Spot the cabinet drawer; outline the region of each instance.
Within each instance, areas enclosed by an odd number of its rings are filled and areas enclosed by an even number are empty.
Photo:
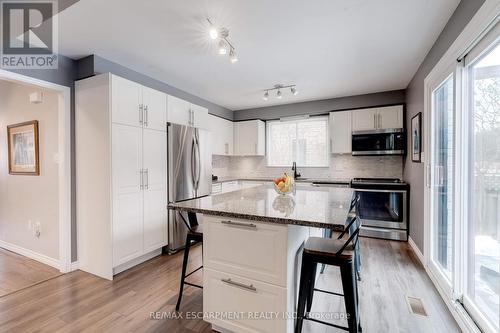
[[[287,321],[283,312],[287,307],[287,290],[284,288],[237,276],[205,268],[204,273],[203,306],[203,312],[210,314],[215,313],[228,314],[227,318],[216,317],[205,319],[209,322],[222,328],[235,332],[287,332]],[[259,320],[248,318],[248,314],[268,314],[277,313],[277,318],[268,319],[262,318]],[[228,319],[230,314],[237,314],[235,318]]]
[[[287,227],[236,219],[205,216],[204,223],[204,267],[238,275],[257,280],[282,286],[286,286],[287,243]]]
[[[212,184],[212,186],[211,193],[213,194],[217,194],[222,192],[222,184],[220,183],[214,183],[216,184]]]
[[[235,191],[240,189],[240,185],[239,185],[238,181],[231,181],[227,182],[223,182],[222,185],[222,191],[223,193]]]

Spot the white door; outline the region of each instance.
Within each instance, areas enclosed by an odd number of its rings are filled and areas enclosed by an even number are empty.
[[[147,87],[143,87],[142,94],[142,99],[144,107],[144,127],[151,129],[166,131],[167,113],[167,97],[164,93]]]
[[[352,111],[344,111],[340,112],[331,112],[329,120],[330,122],[330,148],[332,154],[352,153],[352,139],[351,130],[352,132],[351,119]]]
[[[403,108],[402,104],[397,106],[394,106],[378,108],[378,114],[377,125],[379,129],[384,129],[403,128]]]
[[[166,133],[162,131],[144,129],[143,134],[143,167],[145,171],[144,184],[144,253],[146,253],[159,248],[165,244],[166,240],[167,217],[166,202],[166,187],[167,159],[166,155],[167,145],[167,140]]]
[[[143,114],[141,109],[142,97],[142,86],[136,83],[113,75],[112,78],[112,122],[126,125],[137,126],[142,126]]]
[[[194,127],[203,128],[208,128],[209,126],[209,118],[208,109],[194,104],[191,104],[191,109],[193,120],[192,126]]]
[[[191,104],[188,102],[178,98],[169,95],[167,99],[167,118],[169,122],[187,126],[191,125],[191,114],[190,110]]]
[[[378,108],[370,108],[372,109],[354,110],[352,114],[352,130],[355,131],[373,130],[377,128],[376,125]]]
[[[143,206],[141,183],[142,155],[142,128],[118,124],[112,124],[112,171],[113,205],[112,215],[113,227],[113,266],[115,267],[132,259],[142,254],[143,244],[142,236],[143,226],[143,216],[142,218]]]

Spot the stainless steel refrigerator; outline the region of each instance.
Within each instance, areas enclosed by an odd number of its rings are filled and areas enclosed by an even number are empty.
[[[212,173],[212,157],[210,145],[210,132],[206,130],[193,127],[169,123],[167,127],[168,151],[168,173],[167,177],[168,187],[168,201],[169,203],[182,201],[210,195],[211,191]],[[168,231],[168,250],[171,254],[183,248],[185,244],[187,228],[181,217],[179,216],[180,212],[169,210]],[[187,214],[182,213],[186,220],[187,222]],[[203,217],[198,216],[199,220]]]

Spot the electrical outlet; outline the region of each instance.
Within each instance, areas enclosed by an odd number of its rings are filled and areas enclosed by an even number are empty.
[[[35,222],[34,226],[33,233],[36,238],[40,238],[41,232],[41,226],[40,222],[36,221],[38,222]]]

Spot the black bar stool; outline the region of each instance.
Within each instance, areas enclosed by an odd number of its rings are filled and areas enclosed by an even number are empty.
[[[355,192],[355,194],[350,204],[349,212],[348,216],[346,220],[346,225],[349,225],[349,223],[356,214],[360,198],[359,194]],[[354,257],[355,263],[357,281],[361,281],[360,266],[361,266],[360,253],[360,247],[359,242],[356,244],[355,259]],[[332,238],[334,232],[330,229],[323,229],[323,238]],[[323,274],[326,267],[326,265],[322,263],[320,273]],[[353,231],[353,225],[351,225],[351,229],[348,231],[350,235]],[[339,234],[336,234],[337,238],[339,238]]]
[[[184,251],[183,264],[182,268],[180,289],[176,306],[176,311],[179,311],[183,293],[184,285],[187,285],[199,288],[204,288],[202,286],[190,283],[185,281],[186,278],[203,268],[203,265],[191,272],[186,274],[190,247],[198,243],[203,243],[203,233],[202,228],[199,224],[195,213],[188,212],[188,218],[189,224],[185,219],[183,215],[179,211],[179,214],[187,227],[188,227],[188,231],[186,237],[186,242]]]
[[[355,333],[361,332],[361,328],[359,310],[359,298],[358,294],[355,261],[356,246],[358,242],[358,236],[361,225],[361,221],[355,214],[345,229],[338,238],[331,238],[311,237],[306,241],[303,252],[297,312],[297,319],[295,333],[301,333],[304,319],[313,321]],[[321,292],[344,297],[345,306],[348,317],[348,327],[341,326],[311,318],[308,315],[312,307],[313,297],[315,291]],[[343,294],[336,293],[315,288],[316,271],[318,264],[323,264],[336,266],[340,268],[343,291]],[[349,231],[350,235],[347,239],[342,239]]]

